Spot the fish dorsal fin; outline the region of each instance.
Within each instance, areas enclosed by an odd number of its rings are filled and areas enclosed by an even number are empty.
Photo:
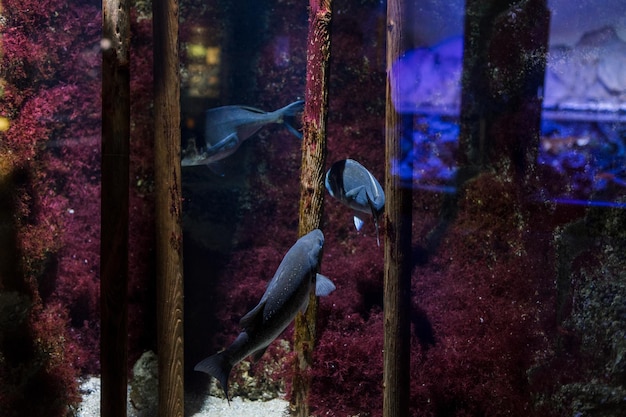
[[[240,326],[244,329],[248,330],[252,329],[257,328],[262,324],[263,320],[263,312],[265,307],[266,301],[262,301],[256,306],[241,318],[240,322]]]
[[[361,191],[366,187],[362,185],[357,187],[356,187],[346,192],[346,197],[352,199],[356,199],[356,198]]]
[[[236,106],[243,110],[250,111],[248,112],[259,114],[265,114],[269,113],[261,109],[249,106],[241,105],[243,106]]]
[[[337,288],[330,279],[323,275],[318,273],[316,276],[316,296],[327,296]]]

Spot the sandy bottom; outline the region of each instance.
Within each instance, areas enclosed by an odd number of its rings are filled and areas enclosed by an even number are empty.
[[[191,414],[186,412],[185,415],[193,417],[283,417],[288,415],[287,410],[288,402],[280,399],[274,399],[266,402],[258,401],[249,401],[236,397],[231,400],[229,405],[226,400],[214,397],[208,396],[201,399],[192,399],[195,403],[192,409],[200,411],[195,411]],[[100,417],[100,379],[96,377],[91,377],[81,383],[81,391],[83,395],[83,401],[78,411],[77,417]],[[148,417],[152,415],[146,413],[139,413],[129,405],[127,413],[129,417]]]

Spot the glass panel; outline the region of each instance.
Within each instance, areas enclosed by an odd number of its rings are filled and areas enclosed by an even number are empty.
[[[302,243],[321,264],[320,293],[309,402],[312,416],[382,416],[384,246],[391,230],[379,206],[386,175],[398,175],[413,196],[411,257],[410,362],[410,410],[411,416],[545,416],[620,415],[624,408],[625,336],[626,159],[626,5],[618,1],[404,1],[403,56],[386,64],[386,3],[379,0],[361,0],[333,3],[327,154],[324,175],[329,171],[322,224],[325,245]],[[310,284],[308,257],[287,255],[298,239],[301,152],[307,63],[308,2],[289,0],[184,1],[180,1],[181,149],[184,225],[186,412],[190,415],[215,415],[226,407],[234,414],[280,416],[288,406],[295,358],[291,320],[304,298],[288,293],[293,282]],[[0,416],[99,415],[101,58],[103,50],[101,1],[0,1]],[[156,320],[152,84],[152,3],[137,1],[132,2],[129,339],[130,415],[153,415],[156,403]],[[399,81],[399,92],[391,98],[401,120],[403,157],[385,162],[385,104],[387,76]],[[296,308],[263,318],[256,306],[266,300]],[[236,359],[201,361],[225,349]],[[294,280],[267,286],[282,271]],[[231,408],[224,398],[228,386]]]

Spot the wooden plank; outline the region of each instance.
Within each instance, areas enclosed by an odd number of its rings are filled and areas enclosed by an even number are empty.
[[[158,415],[164,417],[184,417],[183,302],[182,227],[182,208],[180,154],[180,86],[178,48],[178,0],[153,0],[154,65],[155,166],[157,287],[157,326],[159,397]]]
[[[324,175],[326,155],[326,126],[328,110],[328,89],[330,62],[330,48],[331,0],[310,0],[310,11],[307,56],[307,75],[303,121],[302,161],[301,172],[301,192],[299,218],[299,237],[320,226],[323,213],[324,187]],[[308,399],[310,388],[309,370],[312,363],[312,356],[316,335],[317,298],[312,291],[306,314],[298,313],[295,320],[294,345],[297,357],[294,367],[291,396],[290,410],[291,416],[309,417]]]
[[[401,150],[402,130],[401,118],[393,105],[392,96],[397,94],[399,80],[388,76],[386,91],[386,145],[385,149],[386,167],[385,190],[386,200],[385,204],[384,293],[383,297],[384,313],[383,397],[383,417],[401,417],[409,415],[410,373],[410,321],[411,255],[412,195],[412,189],[403,187],[399,176],[393,172],[394,162],[404,158]],[[388,0],[387,5],[387,75],[391,74],[390,68],[402,54],[404,46],[403,34],[404,4],[403,0]]]
[[[103,35],[102,96],[101,235],[100,273],[101,307],[101,417],[126,417],[127,391],[127,308],[129,209],[129,149],[130,127],[130,83],[129,68],[130,22],[129,16],[130,0],[103,0]]]

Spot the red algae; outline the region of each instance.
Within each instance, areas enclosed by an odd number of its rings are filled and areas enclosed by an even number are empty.
[[[99,283],[100,173],[100,46],[101,18],[99,2],[20,1],[7,0],[3,2],[2,55],[3,92],[0,98],[2,116],[9,119],[11,128],[1,133],[0,158],[3,162],[1,179],[9,182],[13,200],[12,209],[21,266],[13,276],[0,276],[0,294],[17,290],[30,300],[28,317],[9,339],[0,339],[0,415],[65,415],[78,401],[77,376],[99,372]],[[145,316],[154,314],[149,310],[151,265],[152,219],[150,187],[151,163],[151,119],[147,110],[151,104],[151,64],[150,22],[138,23],[135,15],[135,45],[137,57],[133,62],[133,91],[134,137],[133,172],[136,182],[131,194],[132,207],[131,302],[131,341],[134,357],[153,345]]]
[[[491,174],[482,174],[469,183],[459,204],[459,214],[440,246],[437,254],[414,272],[413,303],[423,311],[432,328],[434,338],[432,345],[415,352],[412,363],[412,393],[415,404],[421,404],[419,415],[528,415],[533,409],[531,393],[532,389],[525,372],[534,364],[536,352],[549,349],[545,326],[554,302],[549,286],[551,269],[546,267],[546,259],[538,253],[549,251],[551,243],[548,235],[540,236],[532,234],[524,201],[519,199],[512,182]]]
[[[3,167],[3,178],[12,183],[13,212],[20,267],[13,276],[0,276],[0,290],[19,291],[30,300],[28,317],[1,344],[0,378],[2,415],[64,415],[78,400],[77,379],[83,365],[87,369],[97,351],[94,344],[77,337],[70,327],[77,322],[80,329],[85,320],[95,327],[97,299],[96,269],[98,260],[98,224],[88,233],[84,233],[84,219],[91,224],[99,218],[97,171],[98,167],[99,103],[97,74],[86,72],[67,76],[72,72],[59,67],[97,67],[97,54],[76,55],[76,51],[92,51],[98,43],[99,26],[86,23],[100,18],[97,4],[76,6],[54,1],[18,2],[4,1],[2,44],[3,94],[0,98],[4,116],[10,120],[10,128],[2,134],[1,159],[8,155],[13,166]],[[74,317],[79,307],[87,309]]]
[[[420,191],[414,191],[414,265],[412,281],[411,344],[411,416],[533,415],[535,394],[554,382],[544,381],[541,386],[526,373],[551,352],[552,313],[554,308],[552,236],[556,215],[528,201],[507,173],[485,173],[466,184],[459,199],[456,219],[440,218],[445,195]],[[373,224],[367,221],[359,233],[354,229],[351,213],[333,199],[326,198],[323,228],[326,238],[321,272],[334,281],[338,289],[330,296],[320,299],[317,348],[314,352],[310,406],[315,416],[382,416],[382,326],[383,250],[376,246]],[[264,167],[251,176],[251,211],[243,216],[241,240],[225,267],[230,282],[217,285],[222,298],[217,320],[223,327],[212,337],[215,348],[227,345],[238,332],[237,321],[263,291],[258,280],[266,281],[280,260],[281,250],[269,250],[268,245],[287,248],[295,238],[297,198],[298,155],[288,138],[277,131],[271,139],[260,138],[251,145],[263,156],[254,161]],[[359,8],[337,3],[333,23],[333,60],[330,73],[331,93],[328,126],[328,163],[348,157],[360,160],[381,182],[384,178],[384,64],[377,49],[384,43],[384,29],[376,37],[371,29],[378,28],[381,17],[377,3]],[[292,82],[296,67],[276,69],[270,51],[259,59],[259,95],[264,103],[289,102],[294,87],[301,84]],[[269,31],[288,37],[296,29],[289,13],[284,13],[289,25],[278,22]],[[291,37],[293,62],[302,62],[305,44]],[[445,231],[435,239],[431,236],[438,227]],[[281,337],[289,340],[290,330]]]

